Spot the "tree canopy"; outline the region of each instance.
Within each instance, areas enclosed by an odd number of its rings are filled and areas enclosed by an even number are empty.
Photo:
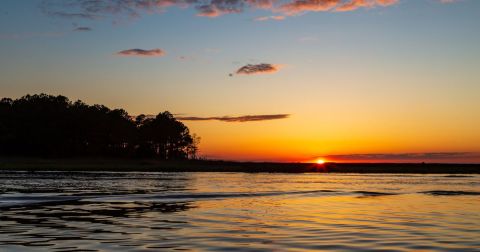
[[[55,96],[43,94],[37,95],[27,95],[18,99],[4,98],[0,100],[0,156],[67,157],[89,156],[126,157],[153,157],[165,160],[195,158],[198,147],[199,138],[190,134],[189,128],[167,111],[160,113],[156,117],[141,115],[132,118],[124,109],[111,109],[102,105],[88,105],[80,100],[73,102],[64,96]]]

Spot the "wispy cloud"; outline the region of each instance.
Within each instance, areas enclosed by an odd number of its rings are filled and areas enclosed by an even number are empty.
[[[236,72],[236,74],[245,74],[247,75],[258,74],[273,73],[278,71],[280,67],[279,65],[263,63],[259,63],[261,64],[248,64],[239,68]]]
[[[124,56],[130,56],[149,57],[158,57],[163,56],[165,55],[165,51],[162,50],[157,48],[157,49],[146,50],[142,49],[130,49],[121,51],[116,53],[117,55]]]
[[[73,30],[75,31],[84,32],[88,31],[92,31],[92,28],[88,27],[77,27]]]
[[[369,9],[379,7],[386,7],[397,4],[400,0],[101,0],[43,0],[41,7],[44,13],[53,17],[90,19],[109,18],[121,19],[138,17],[144,14],[151,13],[161,13],[170,7],[178,7],[183,9],[190,7],[195,9],[198,16],[209,17],[216,17],[227,14],[236,13],[240,13],[249,10],[254,10],[263,9],[280,15],[265,16],[255,19],[256,21],[275,20],[282,20],[285,16],[298,15],[307,12],[338,12],[353,11],[359,9]],[[449,3],[456,2],[459,0],[435,0],[440,3]]]
[[[397,0],[350,0],[346,1],[342,0],[294,0],[280,5],[276,10],[289,15],[296,15],[305,12],[321,12],[332,11],[336,12],[343,11],[352,11],[360,8],[364,8],[383,7],[395,4],[399,1]]]
[[[419,161],[446,160],[461,159],[476,158],[480,157],[480,153],[466,152],[429,152],[425,153],[391,153],[387,154],[383,153],[371,154],[354,154],[334,155],[330,155],[324,156],[327,160],[340,161]]]
[[[267,115],[252,115],[236,116],[232,116],[210,117],[205,117],[183,116],[177,116],[176,118],[180,120],[187,121],[211,121],[213,120],[227,122],[244,122],[261,121],[272,120],[285,119],[289,117],[291,115],[287,114],[269,114]]]
[[[183,56],[179,56],[178,55],[177,60],[184,61],[190,61],[194,60],[194,57],[192,56],[185,56],[181,55]]]
[[[43,11],[48,15],[53,17],[57,17],[71,19],[77,18],[82,19],[98,19],[103,17],[99,15],[97,15],[86,13],[76,13],[60,11]]]
[[[255,18],[254,21],[263,21],[274,20],[278,21],[286,19],[284,18],[286,17],[282,15],[278,15],[276,16],[264,16]]]

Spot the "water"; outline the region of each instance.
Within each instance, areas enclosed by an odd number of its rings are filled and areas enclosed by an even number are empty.
[[[371,251],[480,251],[480,175],[451,176],[447,175],[311,174],[179,173],[128,173],[0,172],[0,251],[157,251],[161,250],[264,251],[340,250]]]

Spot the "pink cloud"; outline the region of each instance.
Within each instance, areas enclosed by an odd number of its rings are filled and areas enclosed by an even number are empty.
[[[445,4],[457,2],[460,0],[438,0],[442,3],[447,3]]]
[[[227,14],[236,13],[240,13],[249,10],[256,10],[260,9],[282,14],[277,16],[258,17],[255,21],[276,20],[282,20],[285,15],[297,15],[306,12],[341,12],[352,11],[363,8],[387,7],[398,3],[401,0],[112,0],[94,1],[72,0],[68,1],[62,0],[44,0],[44,4],[41,6],[43,11],[48,15],[56,17],[92,19],[107,18],[127,18],[138,17],[145,13],[161,13],[170,7],[188,8],[190,7],[196,10],[198,16],[209,17],[216,17]],[[457,2],[460,0],[435,0],[441,3],[450,3]]]
[[[395,4],[399,1],[397,0],[351,0],[347,1],[343,0],[294,0],[290,2],[282,5],[276,11],[284,13],[287,15],[296,15],[305,12],[316,12],[335,11],[339,12],[346,11],[352,11],[361,8],[371,8],[379,6],[383,7]]]
[[[255,18],[254,21],[263,21],[274,20],[278,21],[286,19],[285,18],[285,16],[279,15],[277,16],[264,16]]]

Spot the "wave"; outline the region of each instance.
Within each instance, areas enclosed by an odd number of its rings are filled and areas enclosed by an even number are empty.
[[[446,175],[442,177],[449,178],[470,178],[475,176],[467,175]]]
[[[480,195],[480,192],[470,191],[452,191],[438,190],[434,190],[432,191],[425,191],[420,193],[422,193],[431,195],[436,196],[454,196],[471,195]]]
[[[300,195],[315,197],[336,196],[347,196],[360,195],[360,197],[370,197],[400,195],[398,193],[367,191],[346,191],[324,190],[311,190],[307,191],[280,191],[258,192],[228,192],[224,193],[220,192],[204,193],[131,193],[115,194],[95,193],[67,195],[47,195],[43,194],[39,195],[34,193],[18,195],[0,195],[0,209],[35,205],[58,204],[69,204],[75,202],[140,202],[185,201],[208,200],[234,198],[243,198],[266,197],[277,196]],[[471,196],[480,195],[480,192],[472,191],[455,191],[434,190],[430,191],[417,192],[434,196],[463,196],[461,195]]]
[[[361,194],[364,196],[384,196],[393,195],[397,195],[397,193],[390,193],[382,192],[366,191],[354,191],[354,193]]]
[[[343,193],[344,192],[329,190],[311,190],[309,191],[284,191],[262,192],[251,193],[245,192],[235,192],[221,193],[217,192],[209,193],[190,193],[186,194],[182,193],[165,194],[141,195],[129,195],[111,196],[98,198],[98,197],[89,199],[92,201],[103,200],[188,200],[211,199],[234,198],[262,197],[275,196],[291,195],[304,194],[317,194],[321,193],[323,196],[336,195]]]
[[[66,195],[48,195],[28,194],[24,195],[0,196],[0,209],[21,206],[56,203],[57,204],[67,203],[79,201],[90,202],[120,202],[143,201],[163,201],[188,200],[213,199],[231,198],[240,197],[260,197],[303,194],[323,193],[325,195],[342,193],[337,191],[327,190],[312,190],[310,191],[292,191],[288,192],[280,191],[268,192],[248,193],[244,192],[236,193],[182,193],[160,194],[155,193],[139,194],[134,193],[124,194],[98,194],[92,193],[88,194]]]
[[[31,196],[0,196],[0,209],[36,205],[43,205],[55,203],[56,204],[64,204],[78,201],[84,198],[83,197],[75,196],[67,196],[63,195],[55,196],[43,196],[45,195],[38,196],[35,195]]]

